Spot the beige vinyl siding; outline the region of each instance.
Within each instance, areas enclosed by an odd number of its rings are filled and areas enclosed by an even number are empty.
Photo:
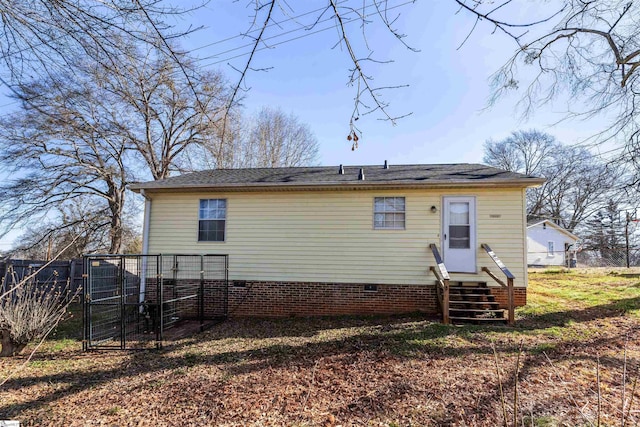
[[[431,242],[441,247],[441,211],[442,197],[448,195],[476,196],[477,244],[488,243],[517,277],[516,286],[526,286],[523,208],[523,193],[520,188],[486,190],[470,190],[329,191],[253,192],[153,193],[149,237],[149,253],[216,253],[229,255],[229,279],[253,280],[409,284],[433,283],[434,277],[428,268],[435,263],[428,247]],[[226,242],[197,242],[199,199],[223,198],[227,200]],[[373,229],[373,205],[375,196],[406,197],[406,228],[402,230]],[[454,274],[454,280],[491,280],[484,274]],[[478,247],[478,272],[485,265],[496,269],[483,250]],[[429,210],[433,204],[439,210],[434,214]]]

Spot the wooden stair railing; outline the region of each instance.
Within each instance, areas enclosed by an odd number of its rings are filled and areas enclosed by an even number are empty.
[[[481,246],[507,278],[507,283],[506,283],[498,277],[487,267],[482,267],[482,271],[486,273],[495,281],[504,288],[507,288],[508,310],[508,324],[513,325],[515,320],[514,281],[515,277],[495,253],[488,245],[483,243]]]
[[[438,295],[438,301],[440,305],[442,313],[442,320],[443,324],[450,324],[449,313],[449,286],[450,276],[443,262],[436,245],[434,243],[429,245],[436,262],[436,267],[432,266],[429,268],[434,274],[436,278],[436,288]]]

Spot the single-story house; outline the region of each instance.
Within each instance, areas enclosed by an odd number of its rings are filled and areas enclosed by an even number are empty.
[[[516,307],[526,304],[527,272],[525,198],[525,188],[539,185],[545,180],[478,164],[390,165],[362,166],[304,167],[208,170],[132,185],[131,189],[145,196],[143,252],[153,254],[228,254],[228,313],[234,316],[266,316],[375,314],[415,312],[438,312],[439,293],[446,275],[450,276],[451,292],[477,294],[462,287],[482,283],[488,296],[478,298],[488,303],[477,307],[505,306],[508,292],[484,270],[490,269],[499,277],[505,271],[512,273]]]
[[[527,264],[530,266],[565,266],[570,267],[572,259],[575,263],[576,256],[578,237],[562,227],[547,219],[542,221],[536,222],[527,227]]]

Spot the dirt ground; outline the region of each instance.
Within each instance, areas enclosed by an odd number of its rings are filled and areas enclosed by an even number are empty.
[[[517,312],[517,326],[446,326],[420,315],[388,317],[354,317],[311,319],[231,319],[202,333],[169,343],[160,351],[81,353],[81,342],[60,335],[52,337],[30,361],[26,355],[0,362],[0,419],[18,419],[23,425],[116,426],[474,426],[506,425],[535,426],[618,425],[640,425],[640,384],[636,385],[640,363],[640,279],[610,272],[574,271],[569,273],[539,271],[531,274],[528,305]]]

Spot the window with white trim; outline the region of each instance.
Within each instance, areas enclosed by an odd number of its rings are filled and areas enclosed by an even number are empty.
[[[226,211],[226,199],[201,199],[199,209],[198,241],[206,241],[221,242],[225,241]]]
[[[374,197],[374,229],[405,229],[405,216],[406,212],[405,197]]]
[[[554,254],[554,242],[552,241],[548,241],[548,254],[549,256],[553,256]]]

